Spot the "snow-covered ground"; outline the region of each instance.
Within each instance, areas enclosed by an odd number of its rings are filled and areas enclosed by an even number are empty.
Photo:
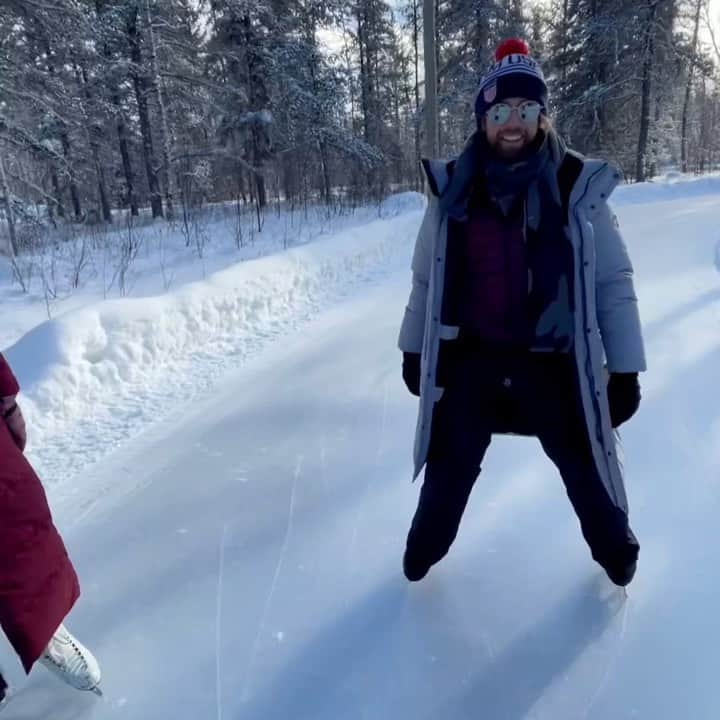
[[[132,297],[99,300],[98,275],[93,273],[85,286],[52,306],[53,319],[47,323],[44,297],[18,297],[17,287],[4,287],[0,292],[15,299],[7,326],[22,339],[5,351],[9,361],[18,371],[24,390],[24,411],[31,429],[28,455],[55,492],[79,471],[174,410],[179,401],[199,398],[231,369],[239,366],[268,342],[297,327],[338,298],[404,259],[425,205],[421,195],[408,193],[391,198],[378,207],[362,209],[352,215],[328,219],[317,211],[302,224],[301,216],[269,217],[253,247],[233,248],[227,224],[218,223],[218,237],[207,243],[202,263],[179,232],[168,233],[163,258],[148,239],[154,228],[145,228],[144,257],[129,268],[134,277]],[[147,293],[163,291],[162,276],[170,272],[188,282],[154,297]],[[96,266],[102,264],[101,253],[90,254]],[[295,225],[295,236],[286,237],[291,220]],[[65,274],[72,274],[73,263],[65,263]],[[220,269],[207,277],[208,264]],[[281,253],[285,243],[293,247]]]
[[[0,649],[0,658],[19,691],[2,714],[8,718],[307,720],[432,718],[505,720],[658,719],[716,720],[720,715],[720,692],[715,679],[720,635],[717,521],[720,499],[720,278],[713,261],[719,238],[720,187],[711,179],[699,185],[674,179],[620,190],[613,197],[634,262],[651,369],[643,377],[642,411],[622,430],[632,524],[642,544],[640,567],[626,600],[592,563],[556,472],[535,441],[525,438],[495,438],[452,553],[420,584],[409,586],[401,576],[400,557],[419,488],[409,483],[416,402],[402,386],[396,336],[409,285],[409,259],[420,215],[416,197],[397,216],[360,224],[279,255],[244,263],[191,286],[178,286],[160,298],[91,303],[21,337],[8,353],[28,391],[33,460],[44,470],[55,514],[82,578],[84,593],[69,624],[96,652],[103,665],[105,698],[78,695],[38,668],[26,682],[8,648]]]
[[[258,230],[257,216],[250,207],[239,214],[234,204],[221,204],[204,209],[185,224],[179,216],[173,224],[160,221],[149,225],[150,218],[142,215],[135,226],[128,227],[127,218],[117,218],[115,227],[105,232],[78,229],[45,237],[56,241],[42,251],[23,255],[17,268],[29,292],[22,292],[8,263],[0,262],[0,306],[3,310],[0,332],[0,348],[9,346],[30,329],[50,316],[56,317],[76,308],[98,303],[102,299],[122,297],[145,297],[168,293],[190,282],[201,280],[238,262],[263,257],[307,244],[340,231],[359,227],[378,219],[388,219],[421,205],[423,199],[415,193],[401,193],[373,206],[353,208],[348,205],[268,208],[262,220],[262,231]],[[121,282],[120,274],[124,250],[131,256]]]

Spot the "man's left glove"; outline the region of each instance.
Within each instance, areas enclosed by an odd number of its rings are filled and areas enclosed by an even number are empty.
[[[402,373],[403,379],[410,393],[416,396],[420,397],[420,391],[421,355],[417,353],[404,352],[403,356]]]
[[[20,408],[17,404],[14,395],[0,399],[0,412],[2,416],[2,420],[6,423],[11,435],[20,451],[24,451],[27,442],[26,427],[23,415]]]
[[[641,391],[637,373],[611,373],[607,387],[607,391],[612,427],[616,428],[629,419],[637,412],[641,399]]]

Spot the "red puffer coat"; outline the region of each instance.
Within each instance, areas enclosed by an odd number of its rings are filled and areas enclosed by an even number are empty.
[[[54,632],[72,608],[79,595],[78,579],[61,538],[53,523],[45,492],[36,474],[16,444],[6,424],[0,418],[0,625],[19,656],[27,673],[42,653]],[[15,395],[20,388],[4,357],[0,354],[0,397]]]

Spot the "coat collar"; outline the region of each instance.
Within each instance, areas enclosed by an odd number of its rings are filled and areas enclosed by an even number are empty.
[[[422,159],[422,165],[427,177],[430,190],[435,197],[442,198],[441,209],[444,213],[462,196],[472,179],[474,171],[474,149],[469,141],[461,154],[455,159],[448,160],[438,159]],[[580,203],[586,204],[591,212],[605,202],[623,178],[618,168],[603,160],[586,158],[572,151],[568,150],[582,161],[583,167],[573,187],[570,197],[570,206]]]
[[[589,209],[591,215],[605,203],[622,179],[620,170],[606,161],[594,159],[583,158],[583,167],[570,195],[570,207],[582,204]]]

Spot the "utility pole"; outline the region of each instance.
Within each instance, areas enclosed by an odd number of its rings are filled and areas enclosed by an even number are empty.
[[[425,153],[427,157],[434,158],[439,156],[439,134],[437,100],[437,74],[436,51],[435,12],[435,0],[424,0],[423,18],[424,34],[425,101],[424,113],[425,125]]]

